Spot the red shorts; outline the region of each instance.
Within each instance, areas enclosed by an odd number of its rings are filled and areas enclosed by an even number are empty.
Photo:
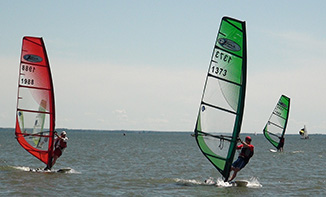
[[[54,152],[54,156],[55,155],[59,157],[62,155],[62,151],[58,148],[56,148]]]

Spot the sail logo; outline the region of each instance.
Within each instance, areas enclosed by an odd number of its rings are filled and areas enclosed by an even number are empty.
[[[41,62],[43,59],[40,57],[36,55],[28,54],[29,55],[24,55],[23,58],[27,61],[35,63]]]
[[[282,108],[287,108],[287,105],[285,103],[281,102],[280,103],[279,102],[280,106],[284,107]]]
[[[234,51],[240,51],[241,49],[241,47],[235,42],[231,40],[225,38],[221,38],[217,40],[219,41],[218,42],[223,48]]]

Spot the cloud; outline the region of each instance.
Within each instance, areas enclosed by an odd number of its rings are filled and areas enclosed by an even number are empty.
[[[119,121],[128,121],[128,116],[126,110],[122,109],[123,110],[117,110],[113,111],[114,114]]]
[[[287,133],[297,133],[297,130],[305,124],[312,130],[317,133],[324,132],[326,128],[322,126],[323,118],[325,113],[326,105],[324,101],[326,94],[323,90],[325,89],[326,79],[323,77],[326,70],[324,66],[316,63],[312,70],[302,65],[299,69],[285,69],[281,72],[278,70],[261,72],[251,76],[248,80],[245,113],[243,127],[245,131],[260,131],[266,123],[280,96],[284,94],[291,98],[291,105]]]
[[[53,68],[54,81],[56,94],[57,120],[57,126],[76,128],[115,129],[146,130],[193,130],[193,128],[199,104],[205,77],[206,68],[199,72],[195,69],[175,68],[161,68],[153,66],[133,66],[105,64],[96,65],[72,64],[62,62],[61,65],[57,61],[56,65],[60,65]],[[77,73],[75,68],[87,68],[91,69],[79,69]],[[67,119],[71,120],[70,122],[62,121]]]

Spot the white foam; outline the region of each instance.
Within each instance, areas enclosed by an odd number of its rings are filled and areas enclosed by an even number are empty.
[[[181,179],[175,178],[177,179],[173,179],[178,183],[180,183],[186,185],[199,185],[204,184],[204,182],[192,179]]]
[[[259,179],[255,177],[251,177],[248,181],[247,187],[255,188],[259,188],[262,187],[262,186],[258,180]]]
[[[292,151],[293,154],[302,153],[304,153],[304,151],[300,150],[296,151]]]
[[[23,171],[32,172],[39,172],[54,173],[58,173],[56,172],[60,169],[52,169],[51,171],[49,170],[44,170],[40,168],[36,168],[36,169],[28,167],[22,166],[11,166],[12,168]],[[63,168],[66,169],[71,169],[69,170],[64,172],[64,173],[69,174],[81,174],[81,172],[79,172],[71,168]]]
[[[32,170],[28,167],[20,166],[12,166],[13,168],[18,170],[25,171],[29,171]]]
[[[213,179],[215,178],[210,177],[204,181],[200,181],[192,179],[177,179],[179,178],[173,179],[178,183],[184,185],[205,185],[209,186],[226,187],[230,187],[235,186],[237,185],[227,182],[226,182],[221,178]],[[245,181],[249,182],[248,183],[246,187],[251,188],[258,188],[262,187],[262,186],[256,177],[252,177],[248,180],[243,180]]]
[[[221,187],[229,187],[234,186],[228,182],[225,182],[222,178],[218,178],[216,182],[216,186]]]

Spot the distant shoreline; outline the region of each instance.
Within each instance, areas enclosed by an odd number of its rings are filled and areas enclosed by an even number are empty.
[[[60,132],[64,130],[70,132],[87,132],[91,131],[98,132],[103,132],[120,133],[180,133],[191,134],[194,132],[192,131],[164,131],[146,130],[114,130],[88,129],[73,129],[63,128],[59,128],[55,130],[58,132]],[[15,132],[13,131],[15,130],[14,128],[10,128],[0,127],[0,132],[7,131]],[[240,135],[251,135],[253,136],[256,134],[252,133],[240,133]],[[316,133],[312,133],[314,134],[309,134],[309,136],[316,135],[324,135],[326,134]],[[285,134],[285,136],[294,136],[298,135],[299,137],[299,134]],[[263,133],[257,133],[256,135],[263,135]]]

